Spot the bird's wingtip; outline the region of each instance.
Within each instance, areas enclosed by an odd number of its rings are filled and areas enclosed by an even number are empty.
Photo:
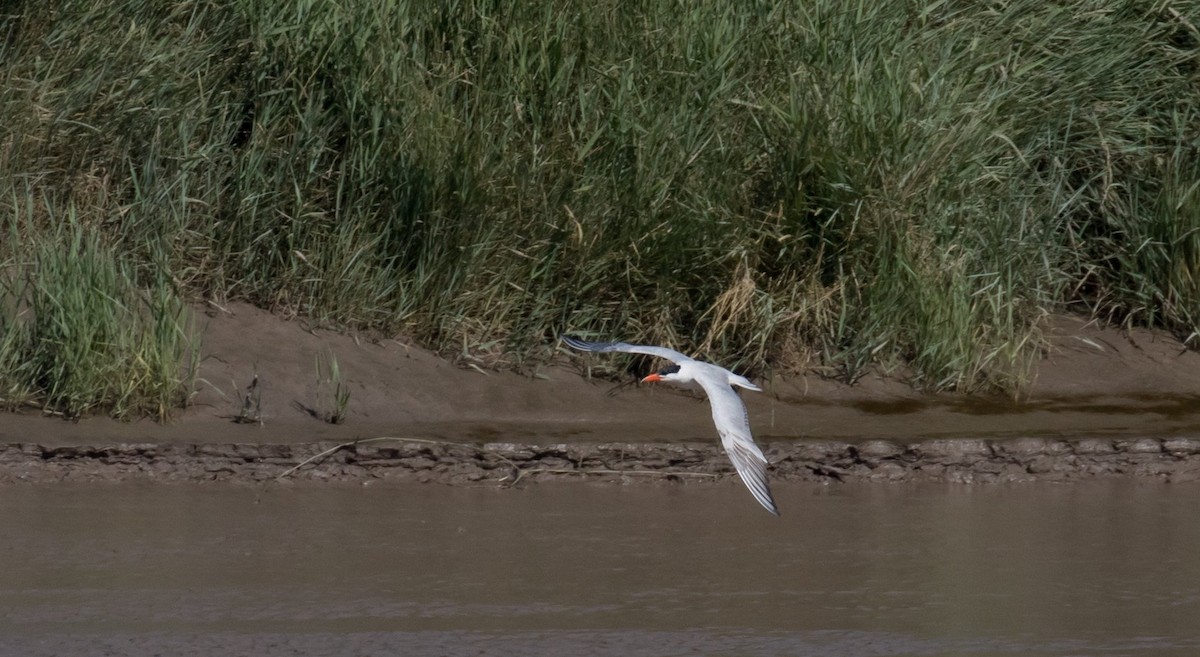
[[[567,334],[560,335],[560,340],[567,345],[576,349],[582,349],[586,343],[584,341],[573,335]]]
[[[768,491],[766,495],[760,498],[758,495],[754,495],[756,499],[764,509],[776,517],[780,517],[781,514],[775,501]]]

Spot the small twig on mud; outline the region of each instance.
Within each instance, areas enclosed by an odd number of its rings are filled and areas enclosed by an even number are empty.
[[[514,462],[500,454],[493,452],[488,452],[478,445],[457,442],[387,436],[382,436],[351,441],[339,444],[310,457],[285,471],[277,476],[277,480],[284,478],[306,465],[322,459],[345,448],[364,443],[387,441],[403,442],[436,445],[446,445],[470,448],[482,453],[489,453],[494,455],[511,467],[518,474],[517,481],[520,477],[521,469]]]
[[[207,303],[217,309],[224,313],[229,315],[233,315],[233,312],[211,300],[208,300]]]
[[[387,437],[377,437],[373,438],[358,439],[336,445],[308,458],[285,471],[276,477],[277,480],[282,479],[308,464],[322,459],[345,448],[364,443],[377,442],[387,440],[413,442],[428,444],[443,444],[460,445],[460,443],[452,443],[411,438]]]
[[[849,470],[812,461],[807,461],[802,464],[809,469],[815,474],[824,476],[843,481],[843,476],[847,476],[851,474]]]
[[[337,445],[308,458],[285,471],[276,477],[277,480],[283,479],[292,473],[296,471],[305,465],[323,458],[342,449],[356,444],[361,441],[352,441]]]

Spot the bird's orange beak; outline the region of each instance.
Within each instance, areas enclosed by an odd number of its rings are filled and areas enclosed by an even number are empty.
[[[662,377],[657,373],[653,373],[645,377],[641,381],[642,383],[655,382],[661,381]]]

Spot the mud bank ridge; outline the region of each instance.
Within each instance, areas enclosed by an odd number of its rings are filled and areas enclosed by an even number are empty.
[[[74,481],[259,482],[280,479],[307,481],[364,482],[383,480],[449,484],[519,484],[540,479],[582,478],[618,482],[704,481],[737,480],[719,445],[698,443],[615,443],[583,444],[451,443],[397,440],[352,443],[242,444],[127,444],[49,447],[32,443],[0,445],[0,483]],[[908,443],[879,440],[861,442],[815,441],[776,442],[766,446],[772,480],[804,480],[977,483],[1077,480],[1096,477],[1135,476],[1174,482],[1200,481],[1200,438],[1175,437],[1122,439],[1088,438],[1065,440],[1039,438],[987,439],[934,439]]]
[[[0,414],[0,483],[75,481],[323,481],[368,482],[385,480],[507,486],[548,479],[630,482],[688,481],[740,485],[718,441],[704,396],[666,387],[623,385],[637,376],[624,373],[615,381],[589,378],[590,367],[612,360],[562,349],[561,359],[532,375],[484,370],[395,339],[342,334],[290,321],[243,303],[196,311],[203,328],[197,390],[188,409],[170,423],[120,422],[97,416],[66,422],[29,412]],[[1200,479],[1200,352],[1189,350],[1170,334],[1139,329],[1123,330],[1072,316],[1056,316],[1046,321],[1046,355],[1022,400],[921,393],[904,382],[874,372],[850,386],[811,373],[762,379],[766,392],[743,395],[754,434],[770,460],[772,480],[998,482],[1129,476],[1176,482]],[[320,354],[335,354],[351,395],[344,423],[335,425],[313,418],[324,396],[312,369]],[[261,414],[256,423],[237,423],[247,383],[261,384]]]

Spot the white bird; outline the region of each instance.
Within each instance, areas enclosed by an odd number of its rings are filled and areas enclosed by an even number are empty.
[[[650,355],[668,360],[676,364],[642,378],[642,382],[668,381],[683,384],[696,382],[704,389],[710,402],[714,422],[726,451],[742,480],[759,503],[775,516],[779,513],[767,483],[766,471],[767,461],[763,453],[753,440],[748,415],[744,404],[732,386],[738,386],[755,391],[762,390],[747,379],[719,366],[699,361],[664,347],[633,345],[622,342],[607,343],[587,342],[565,334],[562,339],[568,346],[582,351],[595,352],[621,352]]]

